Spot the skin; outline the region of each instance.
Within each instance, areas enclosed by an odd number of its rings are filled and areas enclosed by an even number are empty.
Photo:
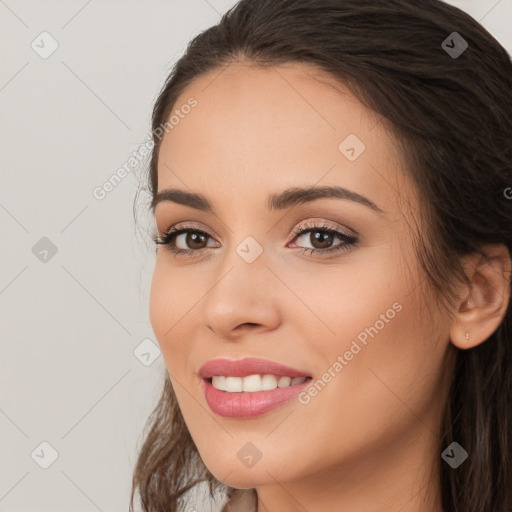
[[[509,296],[505,273],[510,271],[510,257],[502,246],[492,248],[493,264],[485,264],[476,256],[464,262],[473,286],[460,286],[460,299],[451,315],[435,305],[413,249],[410,227],[420,215],[417,194],[405,172],[395,142],[384,122],[358,102],[350,92],[310,66],[296,63],[261,69],[242,62],[201,76],[188,86],[175,104],[176,109],[193,96],[199,104],[164,136],[159,155],[158,192],[172,187],[203,194],[213,203],[215,214],[167,201],[157,204],[155,219],[160,236],[179,223],[204,231],[209,237],[187,247],[185,234],[175,240],[179,247],[203,252],[200,257],[176,256],[159,244],[150,294],[150,316],[185,422],[206,466],[218,480],[237,488],[258,488],[258,512],[326,511],[339,510],[362,511],[440,512],[437,465],[444,446],[438,446],[437,430],[451,375],[454,347],[471,348],[491,335],[503,320]],[[216,358],[260,357],[300,369],[320,379],[364,329],[374,325],[397,302],[401,309],[307,405],[294,400],[252,420],[225,418],[214,414],[207,405],[197,373],[206,361]],[[366,196],[383,210],[383,215],[353,201],[331,198],[270,212],[265,207],[266,195],[292,187],[338,185]],[[309,227],[324,224],[358,235],[359,246],[327,256],[300,254],[296,247],[323,248],[308,233],[292,238],[293,230],[307,222]],[[355,161],[349,161],[337,147],[350,134],[355,134],[367,147]],[[249,265],[235,250],[248,235],[262,245],[263,253]],[[261,452],[261,459],[251,468],[241,463],[236,453],[249,441]],[[333,234],[332,246],[345,243]]]

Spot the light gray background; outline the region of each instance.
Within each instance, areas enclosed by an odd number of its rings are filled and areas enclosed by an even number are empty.
[[[52,1],[0,0],[0,102],[1,106],[0,141],[0,221],[2,246],[0,268],[1,353],[0,362],[0,512],[127,511],[133,468],[144,424],[159,397],[165,366],[149,322],[148,303],[154,255],[151,239],[153,220],[144,213],[144,193],[139,202],[139,229],[135,227],[132,211],[133,200],[143,174],[144,162],[101,201],[91,193],[122,166],[150,133],[150,113],[157,94],[171,68],[193,36],[217,21],[235,0],[134,1],[92,0]],[[468,1],[450,2],[472,14],[512,53],[512,0]],[[44,30],[50,33],[60,46],[45,60],[30,46]],[[33,248],[45,236],[57,247],[56,255],[34,254]],[[49,443],[59,456],[46,470],[40,466],[51,461],[51,449],[41,443]]]

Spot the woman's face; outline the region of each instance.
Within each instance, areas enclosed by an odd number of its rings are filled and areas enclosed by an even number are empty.
[[[344,89],[334,87],[313,68],[295,63],[262,70],[245,64],[233,64],[223,71],[216,70],[190,84],[175,104],[173,126],[163,138],[158,163],[158,193],[173,189],[203,196],[211,205],[211,212],[196,203],[180,204],[185,195],[169,197],[157,203],[154,217],[161,237],[172,227],[200,230],[203,236],[192,233],[177,235],[171,244],[192,254],[173,254],[167,245],[159,245],[151,289],[150,316],[185,422],[205,464],[216,478],[234,487],[247,488],[294,481],[315,482],[339,481],[340,475],[354,484],[375,471],[414,472],[435,449],[437,426],[449,372],[444,369],[449,345],[449,318],[433,307],[429,317],[426,283],[413,250],[411,230],[419,217],[417,193],[402,170],[395,142],[381,121]],[[204,363],[217,358],[232,360],[259,358],[290,367],[311,377],[275,408],[259,408],[262,393],[272,401],[285,389],[260,391],[251,408],[232,408],[232,401],[252,392],[213,391],[199,374]],[[341,187],[351,193],[327,197],[310,193],[299,199],[277,202],[269,210],[267,198],[296,188]],[[204,394],[216,395],[217,405],[211,408]],[[230,386],[244,385],[241,380],[230,378]],[[260,384],[254,376],[245,385]],[[262,374],[272,374],[272,369],[260,368]],[[253,367],[247,374],[260,374]],[[263,379],[272,388],[273,379]]]

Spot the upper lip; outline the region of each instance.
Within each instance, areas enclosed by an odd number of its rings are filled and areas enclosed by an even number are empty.
[[[309,373],[296,369],[268,360],[256,358],[245,358],[240,360],[220,359],[210,360],[201,367],[198,373],[203,379],[208,379],[215,375],[220,376],[225,376],[244,377],[255,374],[267,374],[279,376],[298,377],[312,377]]]

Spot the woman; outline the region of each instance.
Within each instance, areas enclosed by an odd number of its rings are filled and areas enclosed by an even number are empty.
[[[212,27],[195,37],[175,66],[157,100],[153,112],[153,149],[149,177],[157,252],[150,299],[150,318],[167,366],[165,385],[135,467],[131,505],[137,489],[143,511],[187,511],[187,499],[200,481],[227,498],[223,510],[285,511],[504,512],[512,510],[512,347],[510,289],[512,230],[512,67],[509,55],[483,27],[461,10],[436,0],[242,0]]]

